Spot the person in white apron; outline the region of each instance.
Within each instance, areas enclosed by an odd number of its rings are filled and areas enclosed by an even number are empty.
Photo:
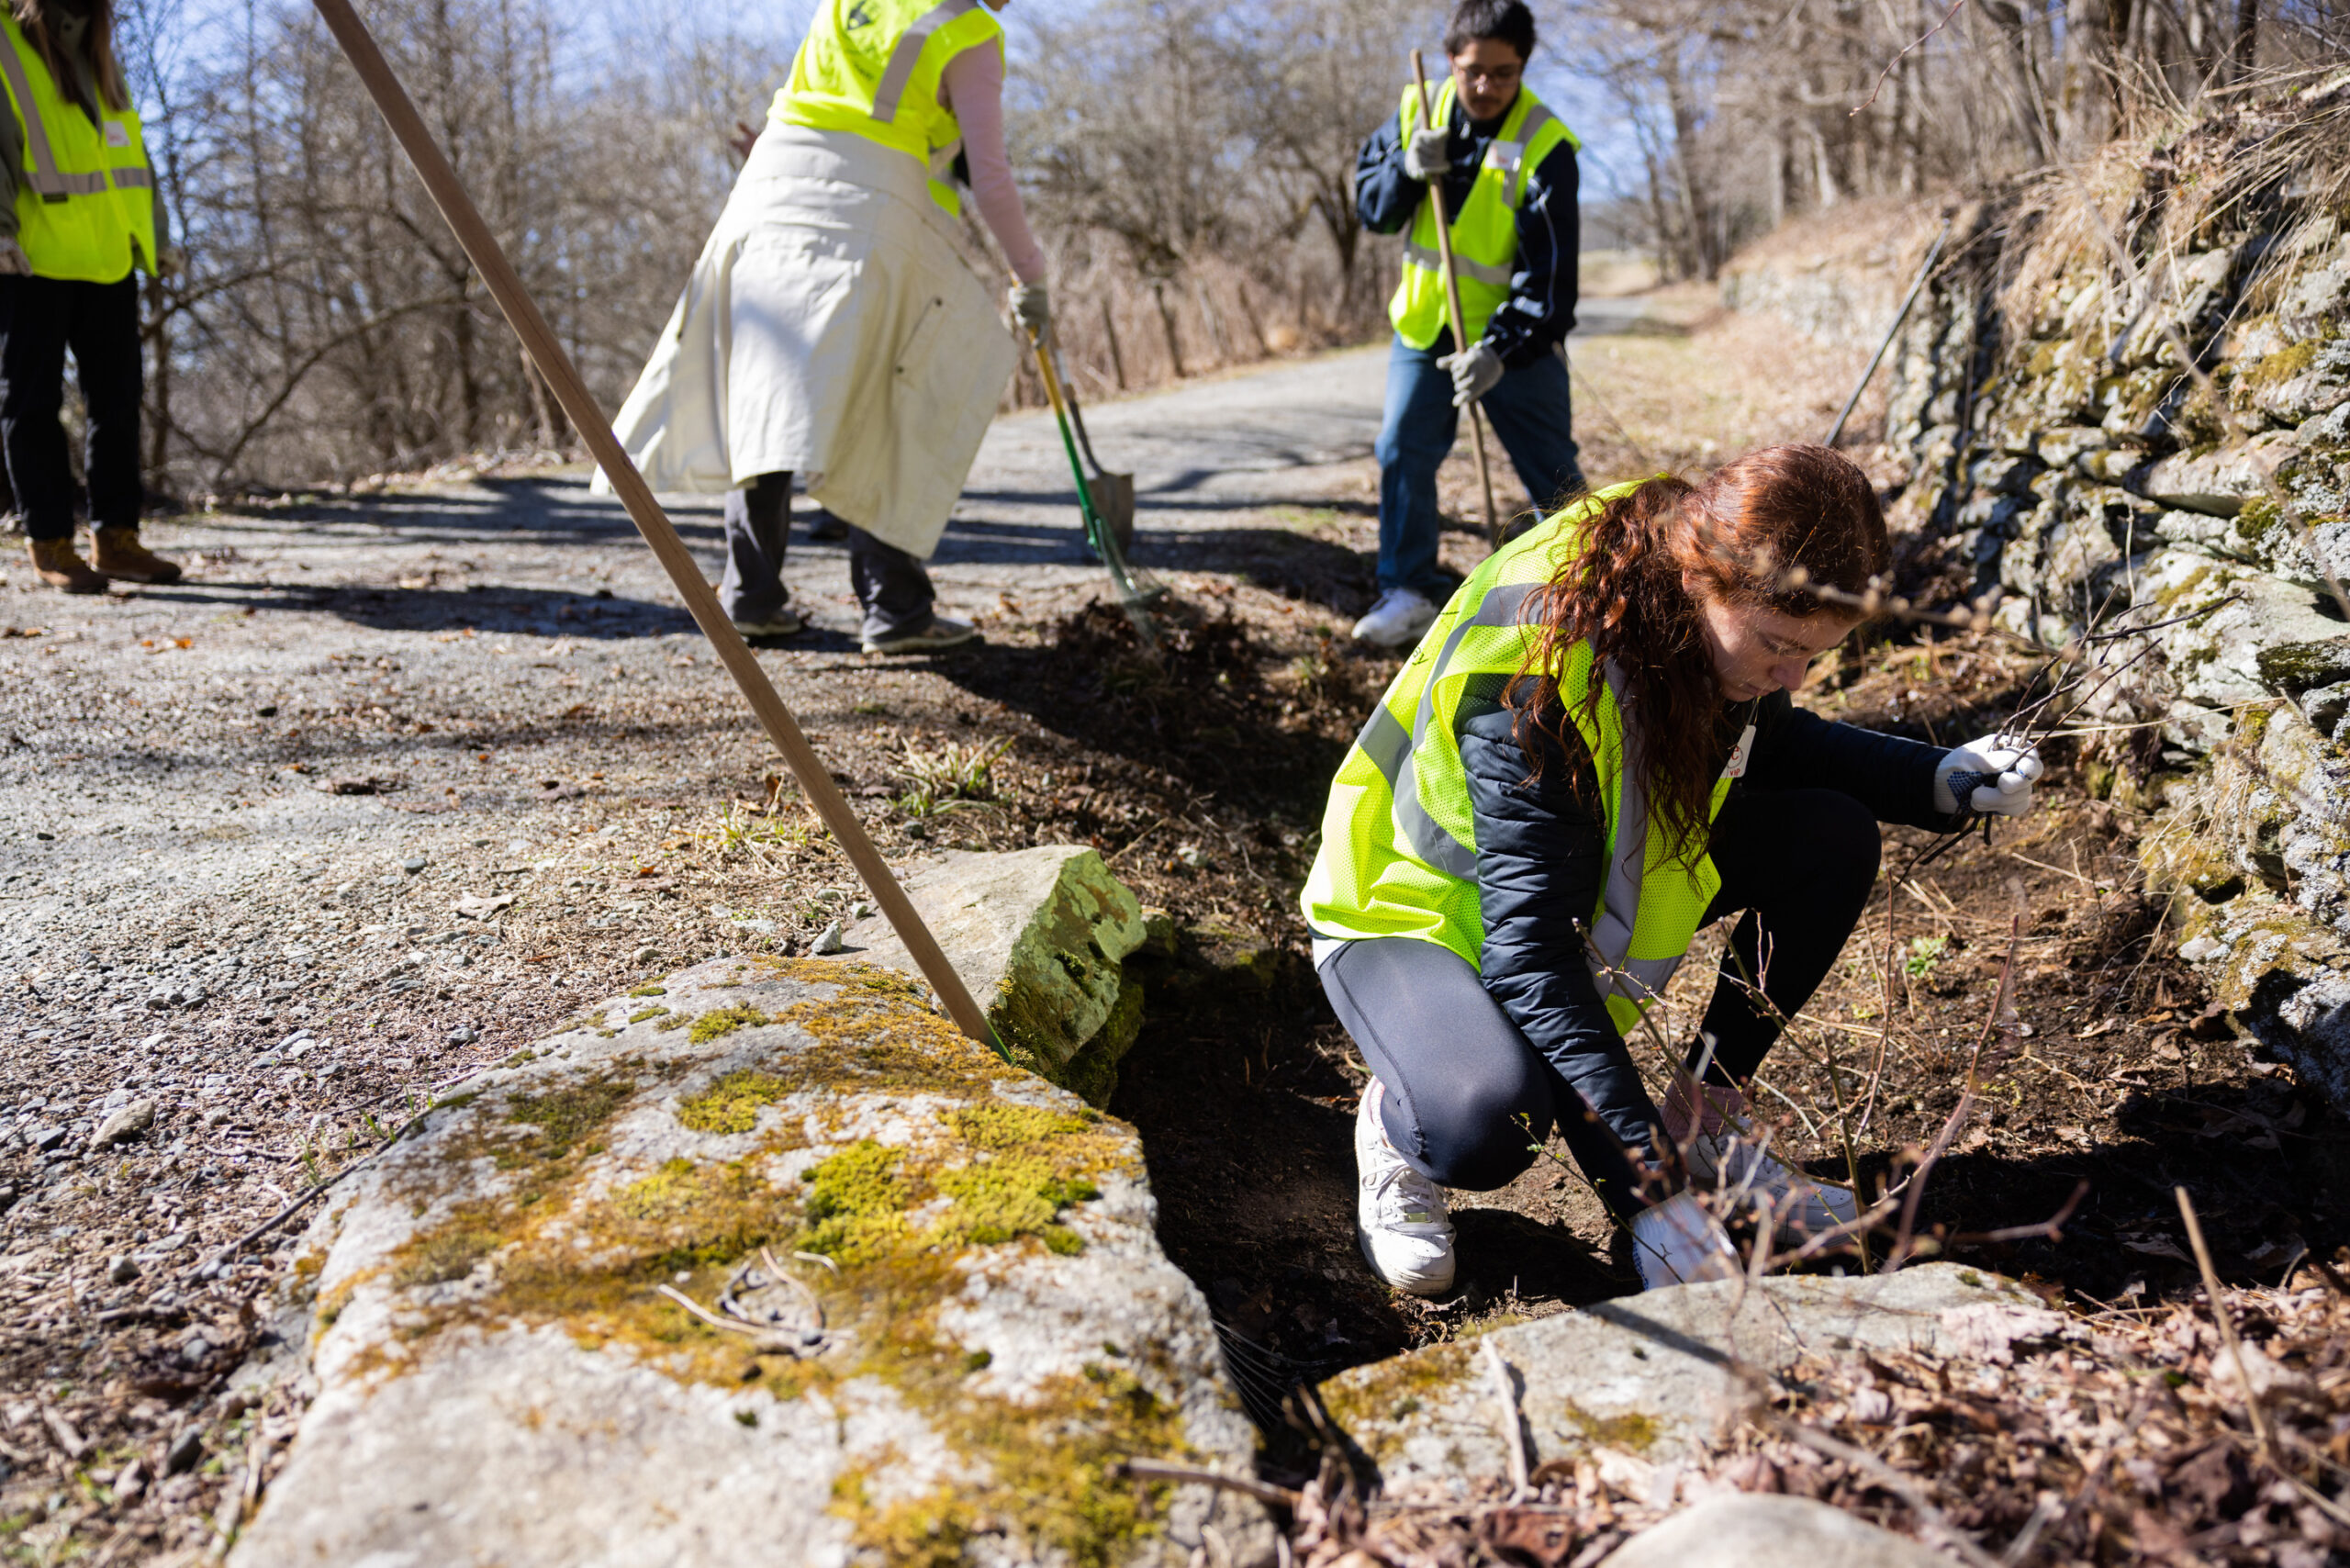
[[[924,561],[934,552],[1018,354],[990,294],[954,249],[960,174],[1013,272],[1010,308],[1021,330],[1041,333],[1048,320],[1044,254],[1029,230],[1004,153],[1001,103],[1004,62],[999,0],[825,0],[760,131],[745,133],[746,163],[661,341],[614,428],[655,489],[725,494],[727,566],[719,590],[727,614],[748,636],[785,636],[802,629],[781,578],[794,475],[812,499],[845,525],[864,649],[883,654],[924,653],[973,639],[970,624],[938,614]]]

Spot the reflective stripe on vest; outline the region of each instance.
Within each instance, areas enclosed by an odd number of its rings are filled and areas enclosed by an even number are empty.
[[[151,266],[155,249],[152,209],[153,181],[136,111],[100,107],[95,118],[62,95],[47,64],[12,16],[0,7],[0,78],[21,128],[22,163],[17,172],[17,240],[37,275],[73,281],[117,282],[141,263]]]
[[[775,121],[824,130],[847,130],[909,155],[924,165],[934,198],[948,213],[959,212],[959,197],[944,178],[961,143],[959,121],[937,97],[947,62],[969,48],[1001,44],[1002,27],[979,0],[824,0],[794,60],[789,80],[778,93],[769,112]]]
[[[1472,682],[1505,680],[1521,666],[1535,633],[1520,623],[1528,601],[1563,565],[1588,510],[1631,487],[1617,487],[1558,514],[1494,556],[1464,583],[1367,721],[1338,776],[1304,901],[1308,924],[1323,937],[1406,935],[1437,941],[1477,966],[1483,933],[1476,902],[1474,831],[1455,728]],[[1628,700],[1623,675],[1611,666],[1600,673],[1606,685],[1595,713],[1583,712],[1591,654],[1583,645],[1561,673],[1561,699],[1582,734],[1606,809],[1607,876],[1584,933],[1586,962],[1619,1030],[1628,1032],[1672,978],[1719,881],[1707,857],[1693,866],[1671,857],[1639,783],[1643,739]],[[1717,812],[1729,787],[1727,776],[1717,782],[1711,804]]]
[[[1528,174],[1561,142],[1580,146],[1578,140],[1530,91],[1523,88],[1489,143],[1460,210],[1450,214],[1449,238],[1466,336],[1472,342],[1481,338],[1494,310],[1508,297],[1519,256],[1515,218],[1525,196]],[[1390,307],[1390,320],[1404,342],[1424,350],[1435,342],[1449,320],[1432,203],[1423,202],[1407,230],[1401,279]],[[1448,74],[1429,105],[1430,124],[1449,126],[1455,101],[1455,84]],[[1416,84],[1404,90],[1398,114],[1406,135],[1418,123],[1419,97]]]

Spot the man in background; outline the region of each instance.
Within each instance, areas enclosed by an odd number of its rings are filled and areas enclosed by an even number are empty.
[[[1535,19],[1523,0],[1458,0],[1443,37],[1451,71],[1427,104],[1429,129],[1421,129],[1417,88],[1406,85],[1400,111],[1365,143],[1357,166],[1359,217],[1372,232],[1408,230],[1401,281],[1389,310],[1395,331],[1377,455],[1381,467],[1378,602],[1352,629],[1355,638],[1382,647],[1410,646],[1433,621],[1454,584],[1438,566],[1438,470],[1455,442],[1460,409],[1480,402],[1538,510],[1584,487],[1572,432],[1564,339],[1574,324],[1579,241],[1577,140],[1522,82],[1536,39]],[[1449,321],[1429,181],[1441,180],[1468,344],[1455,343]]]

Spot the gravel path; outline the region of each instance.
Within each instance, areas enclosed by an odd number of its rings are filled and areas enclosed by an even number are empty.
[[[285,1238],[207,1271],[217,1249],[448,1087],[599,997],[714,953],[801,940],[861,896],[836,851],[793,819],[774,756],[616,503],[591,497],[577,468],[445,474],[151,525],[151,539],[190,568],[183,584],[73,599],[45,590],[14,554],[0,572],[0,1523],[51,1544],[123,1532],[116,1561],[201,1548],[241,1446],[286,1436],[295,1413],[282,1403],[250,1411],[220,1381],[268,1338]],[[1151,821],[1295,846],[1311,819],[1270,821],[1220,741],[1191,774],[1151,759],[1154,735],[1069,692],[1069,620],[1105,586],[1084,554],[1050,418],[1031,412],[997,421],[934,567],[946,610],[980,621],[988,649],[901,663],[859,655],[842,550],[795,541],[789,577],[811,629],[761,656],[893,857],[932,841],[1138,835]],[[1323,770],[1360,691],[1315,671],[1354,656],[1326,639],[1366,598],[1383,350],[1372,348],[1206,380],[1090,411],[1102,454],[1138,474],[1141,559],[1206,610],[1235,610],[1299,722],[1283,776]],[[912,764],[1019,738],[997,769],[1002,809],[923,821],[902,806]],[[719,569],[717,507],[680,498],[672,515],[712,578]],[[1192,877],[1172,832],[1128,876]],[[177,1433],[197,1433],[211,1462],[174,1474],[163,1458]],[[1257,907],[1289,897],[1259,866]],[[1235,904],[1196,882],[1197,913]]]

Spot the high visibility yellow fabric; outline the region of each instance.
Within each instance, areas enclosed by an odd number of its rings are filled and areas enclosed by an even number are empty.
[[[1584,522],[1605,502],[1635,487],[1628,484],[1603,490],[1560,512],[1486,559],[1458,589],[1392,683],[1337,773],[1324,820],[1322,841],[1301,900],[1305,918],[1317,936],[1335,938],[1408,937],[1438,943],[1479,968],[1484,933],[1478,897],[1474,819],[1456,730],[1465,700],[1494,698],[1526,661],[1539,629],[1519,623],[1527,599],[1573,557]],[[1561,698],[1593,758],[1606,812],[1606,885],[1587,924],[1586,956],[1618,1032],[1628,1034],[1682,959],[1720,882],[1709,856],[1692,866],[1676,857],[1637,782],[1638,727],[1627,725],[1617,680],[1609,671],[1595,715],[1583,712],[1593,655],[1585,643],[1572,650],[1560,681]],[[1727,774],[1714,788],[1710,811],[1718,813],[1730,786]]]
[[[0,50],[0,70],[17,124],[23,162],[16,172],[17,240],[38,276],[111,284],[128,275],[136,264],[152,270],[155,253],[151,174],[136,111],[102,109],[96,121],[61,92],[45,62],[6,8],[0,8],[0,30],[5,30],[6,49]]]
[[[979,0],[825,0],[794,59],[791,74],[771,105],[770,118],[811,129],[854,132],[907,154],[926,167],[934,198],[951,214],[959,213],[959,198],[946,177],[962,140],[957,118],[937,100],[942,74],[948,62],[966,50],[984,46],[1002,49],[1002,28]]]
[[[1451,217],[1449,232],[1468,344],[1479,342],[1493,313],[1507,298],[1518,252],[1516,219],[1530,174],[1562,140],[1580,149],[1580,140],[1528,88],[1523,88],[1488,147],[1466,200]],[[1433,204],[1424,200],[1408,233],[1401,278],[1390,308],[1390,319],[1400,338],[1416,349],[1429,348],[1449,321]],[[1455,83],[1448,73],[1429,109],[1430,124],[1446,126],[1455,100]],[[1419,91],[1416,84],[1404,89],[1400,113],[1405,139],[1419,123]]]

